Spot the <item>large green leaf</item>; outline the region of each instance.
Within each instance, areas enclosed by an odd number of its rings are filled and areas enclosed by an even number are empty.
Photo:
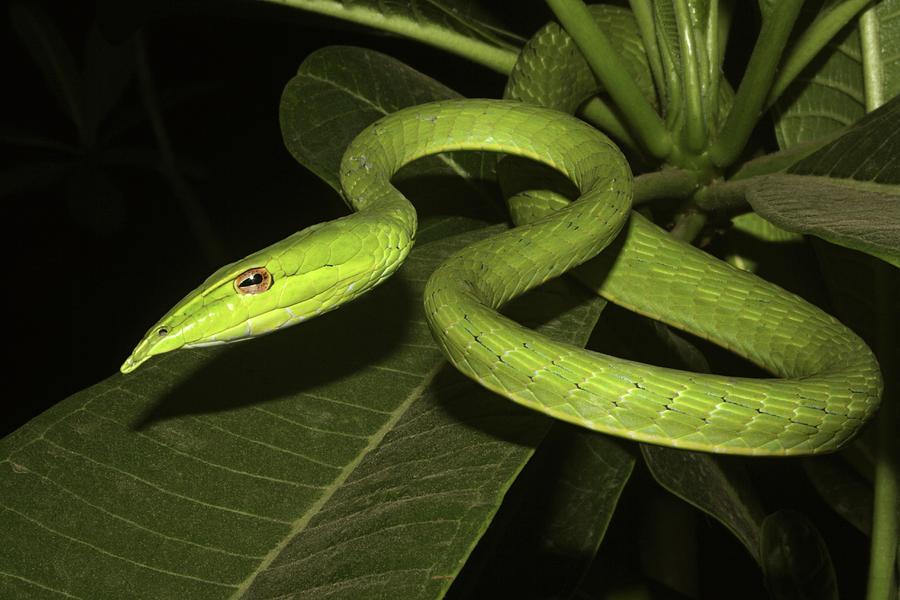
[[[563,423],[555,423],[536,455],[529,463],[507,495],[504,503],[453,589],[455,598],[533,597],[567,597],[592,563],[635,464],[635,457],[619,440]]]
[[[518,53],[518,49],[524,41],[518,36],[503,29],[481,3],[471,0],[413,0],[409,1],[355,0],[351,2],[335,0],[266,0],[273,3],[289,6],[357,23],[414,39],[460,55],[505,74],[510,73]]]
[[[355,304],[277,335],[220,350],[184,351],[164,356],[131,376],[117,375],[66,400],[0,442],[0,499],[6,524],[0,551],[0,597],[178,598],[269,597],[439,597],[447,589],[492,518],[505,493],[550,426],[550,421],[480,389],[447,367],[428,330],[421,307],[421,291],[430,272],[456,249],[487,234],[482,230],[417,246],[399,274]],[[566,281],[555,281],[509,308],[509,313],[559,339],[583,345],[603,303]],[[354,136],[360,124],[346,117],[327,134],[337,140]],[[342,91],[371,106],[378,106],[378,98],[359,88]],[[420,83],[411,78],[398,82],[415,98],[423,97]],[[319,100],[340,107],[341,93],[327,93]],[[343,58],[363,57],[366,51],[338,50]],[[333,182],[336,176],[324,166],[321,172]]]
[[[87,598],[197,598],[252,597],[305,592],[316,597],[436,597],[447,587],[550,422],[480,390],[447,368],[428,331],[419,302],[423,284],[431,270],[458,247],[484,235],[478,232],[419,247],[392,281],[355,304],[278,335],[218,351],[185,351],[164,357],[131,376],[115,376],[64,401],[0,442],[0,493],[5,525],[0,554],[2,597],[41,597],[54,591]],[[556,312],[562,298],[568,308],[562,314],[530,313],[547,334],[581,343],[599,313],[597,301],[574,301],[571,286],[559,287],[541,290],[535,304]]]
[[[838,127],[851,125],[865,114],[865,102],[858,31],[853,27],[848,27],[832,40],[810,65],[797,78],[794,83],[776,104],[775,130],[779,145],[783,148],[814,140]]]
[[[757,177],[749,187],[746,198],[756,212],[780,227],[794,232],[812,234],[837,244],[878,256],[896,266],[900,266],[900,150],[900,96],[861,120],[838,138],[790,167],[786,173]]]
[[[646,445],[641,445],[642,454],[655,479],[669,491],[715,518],[732,532],[758,563],[762,563],[759,553],[759,535],[764,513],[742,465],[735,461],[693,452],[686,452]]]

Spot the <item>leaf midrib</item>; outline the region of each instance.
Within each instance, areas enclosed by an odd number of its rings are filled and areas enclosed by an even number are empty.
[[[302,515],[292,523],[290,531],[266,556],[260,563],[244,580],[230,597],[230,600],[239,600],[249,590],[258,575],[266,571],[293,539],[303,533],[311,521],[343,485],[365,458],[377,447],[407,411],[414,402],[419,399],[437,374],[444,366],[442,359],[426,373],[422,380],[392,412],[390,418],[385,421],[379,430],[369,437],[369,442],[359,453],[355,459],[346,465],[332,483],[324,488],[318,500]]]

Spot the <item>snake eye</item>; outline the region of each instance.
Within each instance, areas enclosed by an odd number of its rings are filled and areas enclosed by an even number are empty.
[[[160,327],[157,331],[158,338],[159,337],[164,337],[168,335],[168,328],[166,327]]]
[[[236,291],[241,294],[257,294],[267,291],[272,285],[272,277],[266,268],[260,267],[247,270],[239,275],[234,282],[234,286]]]

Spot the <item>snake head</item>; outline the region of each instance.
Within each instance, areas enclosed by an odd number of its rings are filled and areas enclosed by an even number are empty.
[[[148,331],[121,367],[122,373],[129,373],[153,356],[180,349],[224,344],[257,337],[304,321],[330,310],[362,294],[393,272],[405,256],[409,245],[395,256],[386,257],[385,252],[366,247],[366,236],[358,235],[357,226],[345,218],[310,227],[241,260],[221,268],[179,302]]]

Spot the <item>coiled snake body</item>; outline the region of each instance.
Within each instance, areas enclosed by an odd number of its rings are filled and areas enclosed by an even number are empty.
[[[463,373],[507,398],[556,418],[602,432],[668,446],[732,454],[775,455],[829,452],[846,442],[873,413],[880,399],[881,383],[877,362],[865,344],[838,321],[793,294],[750,274],[738,270],[675,238],[631,210],[632,175],[623,155],[603,134],[567,114],[518,102],[498,100],[460,100],[416,106],[385,117],[362,132],[348,148],[341,165],[342,186],[354,214],[309,228],[218,271],[179,303],[148,332],[121,369],[128,373],[152,356],[175,349],[244,339],[304,321],[356,298],[393,274],[410,251],[416,232],[416,210],[389,182],[400,167],[422,156],[453,150],[495,151],[535,159],[563,173],[577,186],[581,196],[565,208],[464,249],[437,269],[426,286],[425,305],[432,332],[448,358]],[[779,378],[751,379],[685,372],[641,364],[557,343],[500,315],[496,309],[512,298],[600,254],[591,267],[606,274],[599,292],[615,303],[713,341],[751,360]]]

